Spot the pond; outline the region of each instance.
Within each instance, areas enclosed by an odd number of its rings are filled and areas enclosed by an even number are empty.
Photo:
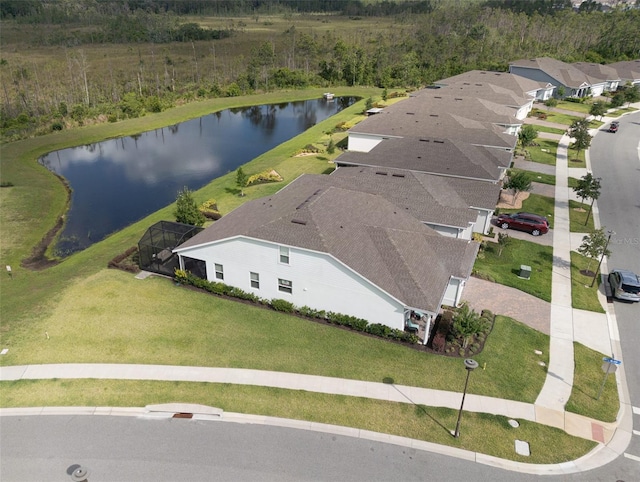
[[[331,101],[321,99],[223,110],[200,118],[133,136],[52,152],[42,157],[39,162],[68,181],[72,191],[70,208],[66,215],[66,222],[55,249],[56,255],[64,257],[83,249],[140,219],[174,202],[178,192],[185,187],[196,190],[304,131],[354,103],[357,99],[353,97],[341,97]]]

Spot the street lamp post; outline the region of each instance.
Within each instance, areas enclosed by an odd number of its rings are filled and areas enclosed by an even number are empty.
[[[462,413],[468,384],[470,373],[479,366],[475,360],[471,359],[464,359],[465,368],[467,371],[466,379],[463,392],[462,400],[458,416],[455,430],[454,435],[455,438],[459,438],[460,430],[459,432]]]
[[[607,232],[608,236],[607,241],[602,254],[599,261],[597,268],[592,281],[590,287],[593,287],[596,279],[598,275],[599,271],[605,255],[606,255],[607,251],[612,235],[613,235],[617,234],[612,230],[608,230]]]

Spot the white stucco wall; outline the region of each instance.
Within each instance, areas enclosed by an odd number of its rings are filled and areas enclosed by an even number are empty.
[[[400,330],[404,329],[404,305],[327,254],[303,250],[289,247],[289,265],[280,263],[279,246],[268,242],[244,238],[234,238],[203,247],[198,247],[178,252],[182,255],[206,261],[207,267],[207,274],[210,280],[216,281],[214,263],[222,264],[224,272],[224,283],[255,294],[264,299],[280,298],[292,302],[296,307],[308,306],[314,309],[337,312],[362,318],[371,323],[381,323]],[[292,295],[278,290],[278,278],[292,281]],[[259,273],[260,289],[251,288],[250,272]]]
[[[493,212],[479,209],[477,218],[473,228],[473,232],[484,234],[487,234],[491,226],[491,219]]]
[[[451,278],[447,287],[442,303],[444,305],[453,306],[457,306],[461,298],[463,286],[464,286],[463,280],[456,278]]]
[[[457,238],[461,238],[465,235],[465,230],[455,227],[447,226],[426,222],[425,224],[436,231],[440,234],[447,237]],[[471,239],[470,238],[463,238],[465,239]]]
[[[384,139],[380,136],[370,135],[358,133],[349,133],[348,140],[348,144],[347,148],[349,151],[364,152],[369,152]]]

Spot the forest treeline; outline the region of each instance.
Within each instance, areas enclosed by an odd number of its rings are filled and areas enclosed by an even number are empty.
[[[3,142],[95,122],[113,122],[204,98],[241,95],[271,90],[343,85],[365,85],[383,88],[416,88],[471,69],[507,71],[509,62],[521,58],[549,56],[568,62],[583,61],[603,63],[640,58],[640,9],[618,9],[607,12],[591,9],[574,10],[566,0],[529,0],[366,2],[348,0],[270,1],[111,0],[4,0],[0,2],[2,47],[0,54],[1,105],[0,130]]]

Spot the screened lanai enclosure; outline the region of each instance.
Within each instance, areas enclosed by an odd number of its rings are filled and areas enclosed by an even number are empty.
[[[138,243],[140,269],[170,276],[174,275],[175,269],[179,268],[179,261],[178,256],[172,253],[172,250],[203,230],[205,228],[175,222],[165,221],[159,221],[148,229]]]

